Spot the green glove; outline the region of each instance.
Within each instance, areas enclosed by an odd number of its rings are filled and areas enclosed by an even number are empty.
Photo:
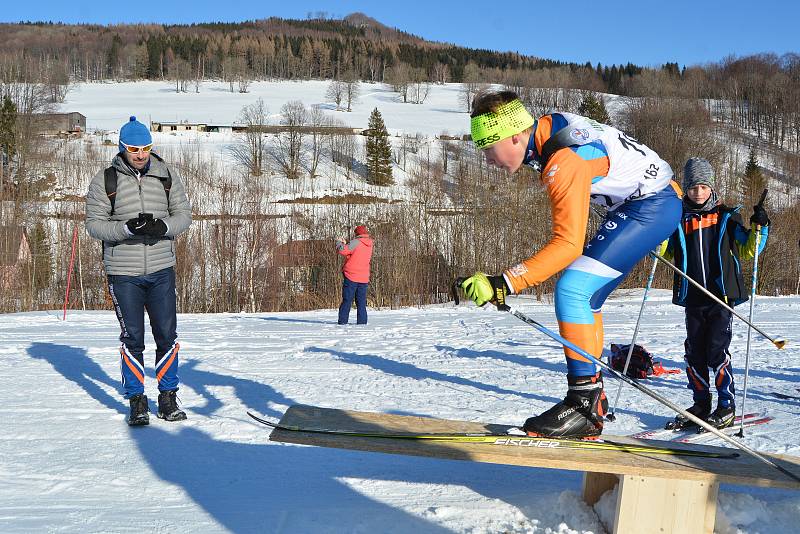
[[[481,272],[477,272],[472,276],[463,281],[461,286],[464,291],[466,296],[473,301],[479,306],[483,306],[488,302],[494,304],[499,310],[506,311],[510,308],[505,303],[505,298],[509,291],[506,283],[502,275],[498,276],[488,276]]]

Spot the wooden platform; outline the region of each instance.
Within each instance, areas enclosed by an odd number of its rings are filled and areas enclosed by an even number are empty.
[[[277,430],[272,430],[270,441],[367,451],[542,468],[561,469],[585,472],[583,494],[587,504],[594,504],[604,492],[619,483],[614,533],[704,534],[713,532],[719,482],[752,486],[800,489],[800,484],[771,467],[744,453],[737,459],[707,458],[625,452],[505,446],[478,443],[438,442],[380,439]],[[291,406],[280,421],[282,425],[322,430],[331,429],[359,432],[433,433],[504,433],[509,426],[365,412],[347,411],[300,405]],[[769,454],[770,459],[794,473],[800,474],[800,458]],[[634,444],[661,444],[665,442],[604,435],[605,439]],[[732,452],[725,448],[667,442],[670,447]]]

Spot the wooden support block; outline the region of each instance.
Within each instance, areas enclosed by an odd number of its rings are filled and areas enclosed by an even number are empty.
[[[719,485],[711,481],[681,480],[631,475],[620,475],[620,486],[618,491],[613,534],[713,534],[716,514],[716,507]]]
[[[619,477],[615,474],[596,472],[585,472],[583,480],[583,498],[586,503],[591,506],[597,503],[602,495],[616,486],[619,482]]]

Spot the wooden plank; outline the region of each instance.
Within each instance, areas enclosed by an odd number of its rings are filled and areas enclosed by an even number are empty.
[[[800,484],[771,467],[744,453],[737,459],[701,458],[627,452],[504,446],[490,444],[426,442],[403,440],[366,438],[274,430],[269,437],[272,441],[386,453],[462,460],[501,464],[647,477],[666,478],[767,487],[778,487],[800,489]],[[315,429],[332,429],[358,432],[437,433],[460,432],[504,432],[509,426],[367,412],[348,411],[301,405],[293,405],[283,416],[280,424]],[[635,439],[603,435],[606,439],[635,444],[660,444],[672,447],[731,452],[726,448]],[[782,455],[766,455],[772,460],[794,473],[800,473],[800,458]]]
[[[635,532],[639,534],[713,534],[715,520],[717,497],[719,485],[713,482],[621,475],[617,500],[613,534],[625,534]]]

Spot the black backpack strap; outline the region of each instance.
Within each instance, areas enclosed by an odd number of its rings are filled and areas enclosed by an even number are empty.
[[[105,190],[110,202],[111,208],[110,215],[114,216],[117,187],[117,173],[113,166],[106,168],[104,172]]]
[[[573,128],[567,125],[546,140],[542,147],[540,159],[542,169],[544,169],[547,163],[554,153],[562,148],[565,148],[574,145],[578,145],[583,144],[574,139],[571,135]]]
[[[171,172],[168,165],[164,161],[160,156],[153,152],[150,156],[163,163],[167,172],[167,179],[160,179],[166,195],[167,205],[169,207],[170,190],[172,186],[172,179]]]
[[[104,170],[105,190],[110,202],[111,208],[110,215],[114,216],[117,187],[117,173],[112,165]],[[166,194],[167,206],[169,206],[170,191],[172,186],[172,179],[171,172],[168,166],[165,165],[167,172],[167,179],[160,179],[161,182]],[[154,154],[153,154],[158,160],[163,162],[163,159]]]
[[[161,182],[164,188],[166,196],[167,204],[168,209],[169,207],[170,192],[172,185],[172,178],[171,173],[168,166],[165,165],[167,172],[167,178]]]

